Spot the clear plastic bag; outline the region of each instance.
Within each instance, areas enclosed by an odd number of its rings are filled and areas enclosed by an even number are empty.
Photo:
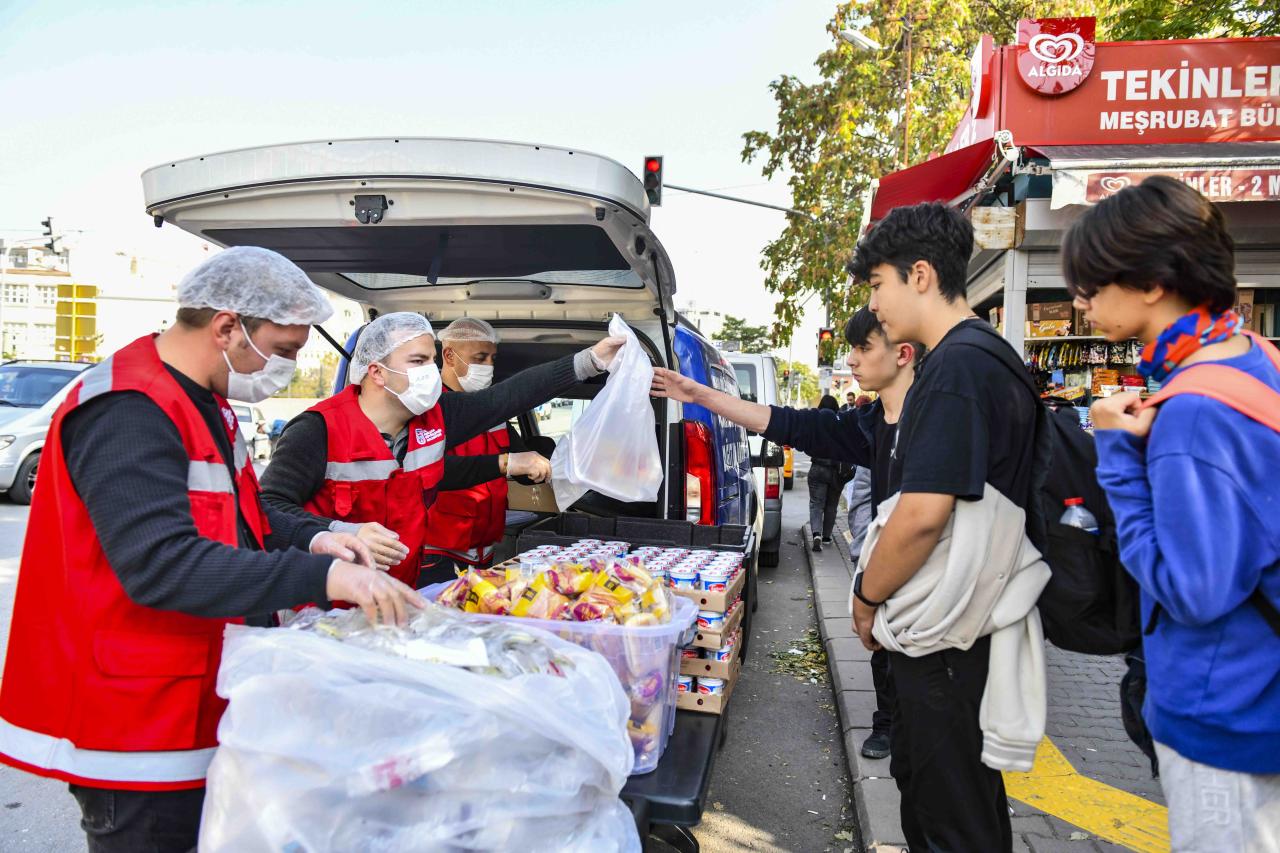
[[[432,605],[424,622],[406,629],[370,629],[359,610],[326,620],[305,614],[298,630],[228,627],[217,690],[231,702],[219,728],[220,746],[209,771],[200,842],[201,851],[549,851],[641,851],[633,817],[617,797],[634,764],[626,729],[630,706],[605,658],[537,630],[501,624],[471,623]],[[451,658],[457,665],[430,662]]]
[[[654,369],[632,329],[615,313],[609,324],[610,336],[625,337],[627,341],[609,366],[609,376],[604,387],[558,444],[551,458],[553,491],[560,511],[566,510],[589,490],[626,502],[644,502],[656,500],[663,476],[650,393]]]

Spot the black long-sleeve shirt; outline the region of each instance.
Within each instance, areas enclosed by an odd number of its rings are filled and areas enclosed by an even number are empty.
[[[570,389],[580,380],[575,370],[575,355],[527,369],[504,381],[478,392],[442,394],[439,401],[445,425],[446,449],[455,446]],[[262,479],[264,500],[277,510],[328,524],[331,520],[310,513],[302,507],[323,487],[328,451],[326,426],[322,415],[304,411],[285,427]],[[445,476],[440,485],[441,490],[456,489],[485,482],[500,476],[496,456],[462,457],[445,456]]]
[[[326,604],[325,586],[332,557],[308,554],[309,542],[325,526],[264,507],[271,529],[262,552],[238,512],[239,548],[198,536],[192,517],[188,489],[189,459],[176,426],[146,394],[121,391],[90,400],[65,417],[61,434],[66,462],[73,485],[84,502],[105,555],[129,597],[137,604],[209,618],[261,615],[307,602]],[[170,367],[172,374],[200,411],[234,478],[234,455],[214,394]]]

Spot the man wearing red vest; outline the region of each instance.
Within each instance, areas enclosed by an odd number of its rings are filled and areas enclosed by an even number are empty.
[[[503,537],[507,502],[507,476],[519,475],[510,471],[509,456],[527,451],[520,433],[503,421],[450,449],[445,460],[446,478],[455,473],[458,479],[479,483],[466,489],[441,490],[428,513],[428,533],[422,567],[427,578],[448,577],[457,563],[466,566],[491,566],[494,547]],[[480,318],[462,317],[440,332],[443,368],[441,372],[445,393],[482,391],[491,385],[499,338],[494,327]],[[534,455],[532,471],[524,475],[534,482],[543,482],[550,477],[550,462],[543,457]]]
[[[591,348],[524,371],[505,382],[475,393],[441,395],[441,377],[437,367],[434,330],[423,316],[405,311],[379,316],[362,331],[351,358],[348,388],[298,416],[285,428],[263,480],[264,499],[278,509],[327,524],[334,531],[360,532],[378,561],[405,583],[431,583],[453,577],[451,563],[447,574],[419,576],[427,530],[427,513],[440,490],[465,488],[493,479],[493,474],[446,476],[445,452],[570,389],[579,382],[603,372],[625,339],[605,338]],[[505,474],[537,474],[546,462],[538,453],[509,453]]]
[[[268,624],[271,612],[309,601],[354,600],[374,619],[403,622],[407,605],[422,603],[413,591],[374,569],[369,549],[355,537],[263,507],[252,463],[226,397],[256,403],[287,386],[310,326],[330,316],[328,301],[299,268],[275,252],[245,246],[218,253],[179,283],[176,325],[160,334],[141,338],[83,374],[55,414],[48,433],[21,563],[0,700],[0,761],[36,774],[68,781],[81,809],[90,852],[191,850],[197,842],[205,773],[217,744],[216,730],[225,704],[215,693],[224,626],[240,620]]]

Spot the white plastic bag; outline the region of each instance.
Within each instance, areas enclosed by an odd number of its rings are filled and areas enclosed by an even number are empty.
[[[641,851],[634,820],[617,796],[632,769],[633,753],[625,729],[630,707],[608,663],[600,656],[538,630],[479,623],[448,613],[483,640],[478,650],[473,637],[429,635],[411,637],[399,647],[417,660],[391,655],[379,635],[366,647],[303,630],[228,627],[217,690],[231,702],[219,728],[220,746],[209,771],[200,842],[200,851],[306,851],[547,851]],[[531,640],[552,645],[563,676],[527,672],[509,677],[423,660],[453,658],[460,650],[516,662]]]
[[[663,477],[650,392],[654,369],[632,329],[615,313],[609,324],[610,336],[625,337],[627,341],[609,366],[609,376],[604,387],[558,444],[551,458],[553,488],[558,508],[563,512],[589,490],[626,502],[656,501]]]

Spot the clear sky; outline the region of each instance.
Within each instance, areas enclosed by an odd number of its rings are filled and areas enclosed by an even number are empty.
[[[557,144],[606,154],[638,171],[644,154],[664,154],[666,180],[788,205],[786,181],[765,182],[757,165],[740,162],[743,131],[772,128],[775,115],[768,83],[785,72],[814,79],[813,59],[829,44],[825,28],[835,0],[622,3],[609,0],[541,2],[278,2],[164,3],[0,1],[0,92],[8,109],[0,125],[0,237],[38,237],[40,219],[53,214],[60,229],[82,229],[79,240],[152,258],[198,260],[198,242],[176,228],[155,229],[143,212],[140,172],[163,161],[232,148],[308,139],[366,136],[468,136]],[[764,290],[759,251],[785,224],[782,214],[667,191],[652,223],[676,263],[677,303],[731,311],[757,323],[770,323],[774,298]],[[796,342],[795,356],[811,362],[820,310],[810,310]]]

